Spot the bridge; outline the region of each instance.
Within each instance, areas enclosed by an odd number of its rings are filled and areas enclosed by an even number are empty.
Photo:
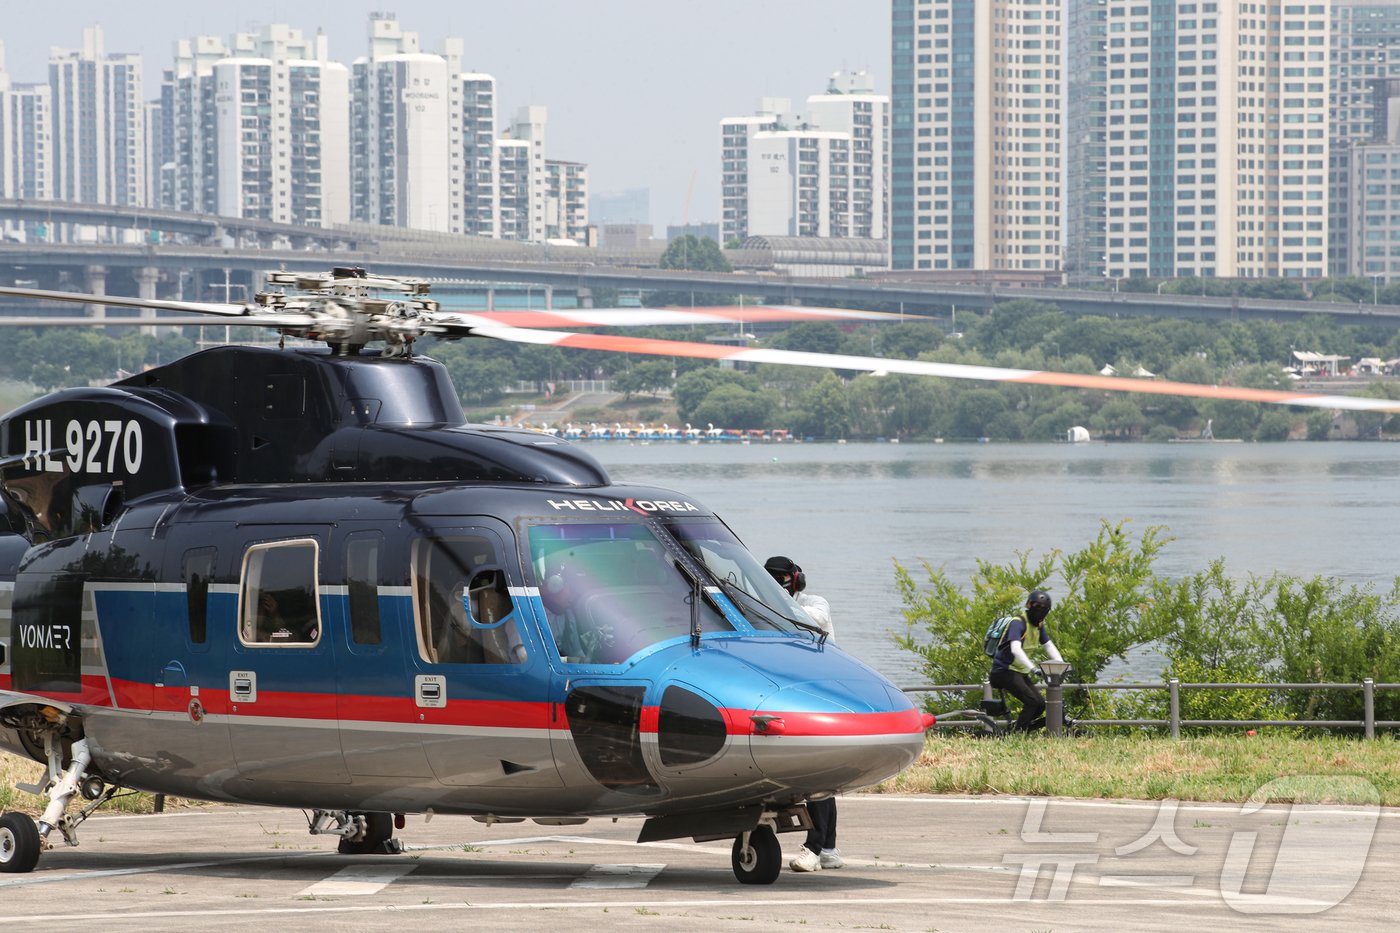
[[[877,272],[858,278],[818,278],[775,273],[771,255],[759,250],[726,250],[736,272],[716,273],[658,269],[659,249],[625,250],[511,242],[359,224],[314,228],[206,215],[100,205],[0,200],[0,230],[24,230],[26,235],[0,239],[0,284],[155,298],[240,300],[261,289],[265,271],[322,272],[333,266],[363,266],[381,274],[431,280],[445,307],[469,307],[451,300],[454,293],[475,292],[473,307],[490,306],[501,289],[524,293],[532,307],[537,287],[542,306],[587,304],[595,289],[670,293],[674,296],[742,295],[766,302],[845,305],[903,311],[913,316],[951,317],[959,310],[984,312],[1000,302],[1027,298],[1052,303],[1071,315],[1175,317],[1218,321],[1293,320],[1319,314],[1347,324],[1400,326],[1400,306],[1037,287],[991,283],[963,284],[917,280],[911,273]],[[29,313],[37,309],[7,302],[6,311]]]

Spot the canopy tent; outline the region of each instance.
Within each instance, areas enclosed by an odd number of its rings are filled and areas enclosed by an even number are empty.
[[[1351,358],[1347,356],[1323,354],[1307,351],[1293,350],[1292,355],[1304,369],[1310,369],[1316,372],[1321,371],[1333,376],[1338,375],[1338,363]]]

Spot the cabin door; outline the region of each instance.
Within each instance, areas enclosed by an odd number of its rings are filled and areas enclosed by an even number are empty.
[[[228,677],[230,737],[239,774],[251,780],[346,784],[350,780],[341,746],[338,718],[335,659],[327,623],[334,621],[321,592],[322,563],[330,537],[326,526],[244,526],[237,599],[236,633],[228,659]]]
[[[414,673],[405,667],[414,636],[404,621],[408,588],[396,584],[402,570],[391,557],[403,553],[402,545],[391,549],[384,533],[373,527],[338,533],[335,550],[345,586],[329,588],[339,597],[339,633],[332,625],[331,634],[335,646],[338,684],[337,699],[342,744],[348,769],[357,782],[383,780],[397,787],[434,781],[417,728],[418,712],[410,696]]]
[[[509,526],[488,518],[468,518],[456,526],[435,528],[411,542],[411,594],[415,643],[411,664],[414,698],[424,750],[436,778],[444,784],[492,788],[507,794],[513,789],[560,786],[549,740],[549,669],[533,620]]]

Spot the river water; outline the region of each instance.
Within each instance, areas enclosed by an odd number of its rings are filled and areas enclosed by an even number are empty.
[[[1149,526],[1164,526],[1172,538],[1154,563],[1158,573],[1175,576],[1200,571],[1218,557],[1235,578],[1277,571],[1307,577],[1324,574],[1385,591],[1400,572],[1400,443],[1026,444],[713,444],[597,442],[588,445],[617,481],[655,485],[677,490],[717,511],[760,559],[778,553],[793,557],[809,575],[809,590],[830,600],[839,644],[903,685],[920,683],[909,656],[891,642],[905,628],[891,562],[898,560],[922,578],[921,558],[942,569],[958,584],[970,580],[979,559],[1003,564],[1022,552],[1077,551],[1093,540],[1102,521],[1127,520],[1134,539]],[[1128,674],[1149,676],[1156,663],[1147,655],[1130,661]]]

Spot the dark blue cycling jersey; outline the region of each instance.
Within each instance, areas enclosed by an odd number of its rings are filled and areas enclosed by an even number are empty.
[[[1010,645],[1012,641],[1026,641],[1027,630],[1029,623],[1023,616],[1016,616],[1010,624],[997,652],[993,657],[991,672],[1011,670],[1020,670],[1016,666]],[[1042,623],[1039,627],[1040,644],[1043,645],[1051,641],[1048,629],[1048,624]],[[1020,671],[1027,674],[1031,671]]]

